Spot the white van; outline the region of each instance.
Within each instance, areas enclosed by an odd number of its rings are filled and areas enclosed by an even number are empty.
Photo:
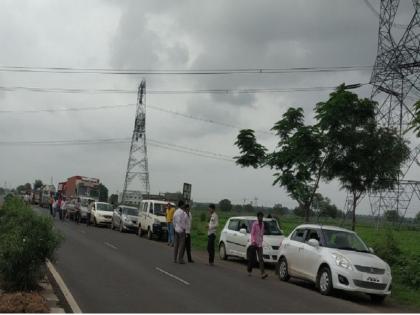
[[[139,225],[138,228],[138,235],[141,236],[145,231],[147,234],[147,238],[152,239],[153,235],[157,236],[159,239],[163,239],[164,236],[167,236],[166,207],[169,201],[153,200],[143,200],[140,204],[140,208],[138,218]],[[171,206],[175,206],[172,202]]]

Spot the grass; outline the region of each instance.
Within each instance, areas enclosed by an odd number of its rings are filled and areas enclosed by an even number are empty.
[[[406,287],[400,280],[396,272],[393,272],[393,284],[392,295],[390,299],[393,303],[420,309],[420,290],[416,290]],[[197,210],[193,210],[193,218],[191,235],[192,237],[192,246],[197,250],[205,250],[207,245],[207,225],[209,217],[207,211]],[[398,230],[394,230],[394,234],[403,255],[414,254],[420,254],[420,243],[418,239],[420,236],[420,230],[410,229],[403,227]],[[357,224],[356,231],[369,247],[374,247],[374,244],[385,237],[386,229],[382,226],[378,231],[374,223],[364,220]],[[286,236],[298,225],[303,223],[303,219],[295,216],[284,216],[279,218],[279,223]],[[218,211],[219,223],[217,234],[216,244],[218,244],[218,238],[228,218],[234,216],[242,216],[247,214],[231,212],[226,213]],[[323,218],[320,223],[340,226],[342,222],[339,220]],[[348,220],[344,227],[350,228]]]

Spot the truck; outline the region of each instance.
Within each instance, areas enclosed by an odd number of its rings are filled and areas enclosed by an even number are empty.
[[[58,193],[70,200],[83,197],[91,199],[95,201],[99,201],[99,187],[100,183],[99,179],[88,177],[76,175],[69,178],[64,182],[60,182],[57,189]]]
[[[39,205],[42,207],[48,208],[49,206],[50,201],[50,197],[54,195],[56,191],[55,186],[53,185],[43,185],[41,189],[40,196]]]

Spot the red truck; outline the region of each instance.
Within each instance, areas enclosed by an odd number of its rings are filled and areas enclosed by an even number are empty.
[[[73,176],[67,179],[67,181],[58,183],[58,187],[57,192],[68,199],[82,198],[85,197],[98,201],[99,197],[99,186],[100,182],[99,179],[82,176],[76,175],[78,176]]]

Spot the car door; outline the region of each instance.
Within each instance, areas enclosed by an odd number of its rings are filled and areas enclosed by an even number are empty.
[[[298,276],[301,275],[301,268],[299,265],[300,253],[303,249],[306,230],[302,228],[303,229],[296,229],[288,241],[285,245],[285,248],[287,252],[286,259],[287,259],[289,271],[290,273]]]
[[[121,223],[122,209],[121,207],[117,207],[115,217],[115,222],[118,227],[120,227]]]
[[[226,251],[228,255],[237,255],[237,246],[235,243],[235,237],[238,232],[239,234],[238,229],[239,219],[230,219],[227,228],[225,232],[226,247]]]
[[[240,220],[239,223],[239,230],[244,229],[245,229],[246,233],[245,234],[240,232],[238,232],[236,241],[238,245],[238,249],[239,255],[240,257],[247,258],[247,250],[250,240],[250,236],[251,228],[253,221],[245,220]]]
[[[303,248],[300,252],[299,266],[302,273],[305,277],[313,281],[317,280],[316,279],[318,268],[320,264],[321,258],[321,251],[320,247],[315,247],[308,244],[309,239],[315,239],[321,244],[321,234],[319,229],[308,229],[305,236],[305,242]]]
[[[93,203],[90,205],[91,209],[90,208],[91,215],[91,219],[93,223],[95,216],[96,218],[97,213],[96,215],[96,203]]]
[[[139,214],[139,218],[140,224],[142,230],[146,230],[147,229],[146,220],[147,209],[148,203],[143,203],[142,202],[141,207]]]

